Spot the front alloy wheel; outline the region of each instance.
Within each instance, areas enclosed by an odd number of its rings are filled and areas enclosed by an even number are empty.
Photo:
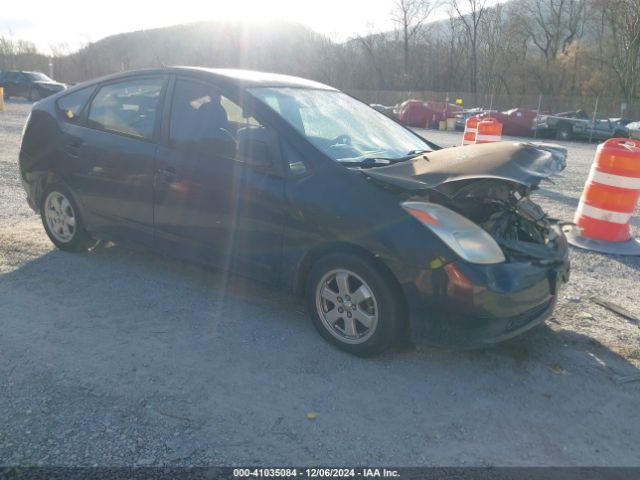
[[[351,344],[360,344],[367,341],[375,332],[378,321],[378,309],[376,299],[369,286],[363,279],[353,272],[345,269],[340,269],[327,272],[318,284],[316,291],[316,306],[318,314],[327,330],[340,341]]]
[[[390,273],[374,259],[363,253],[348,251],[338,251],[324,255],[315,261],[307,278],[306,289],[306,306],[314,325],[321,336],[341,349],[358,356],[368,356],[378,354],[390,347],[404,330],[406,323],[406,314],[401,289]]]

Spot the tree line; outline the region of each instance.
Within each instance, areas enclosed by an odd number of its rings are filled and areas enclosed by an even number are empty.
[[[250,68],[304,76],[352,91],[421,91],[483,93],[514,98],[542,94],[549,98],[594,98],[598,96],[627,104],[631,112],[640,103],[640,0],[514,0],[504,3],[491,3],[487,0],[389,0],[389,14],[396,27],[393,31],[373,31],[339,43],[302,25],[283,22],[261,25],[232,22],[202,22],[111,36],[73,51],[60,45],[53,49],[53,66],[56,77],[61,81],[76,82],[123,70],[164,65],[190,65]],[[0,37],[0,69],[34,69],[48,73],[49,60],[27,41]]]

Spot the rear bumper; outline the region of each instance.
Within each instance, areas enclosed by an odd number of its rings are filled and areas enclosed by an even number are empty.
[[[402,284],[409,310],[412,338],[416,343],[461,348],[476,348],[491,345],[517,336],[542,323],[551,316],[556,304],[558,288],[569,279],[569,264],[566,241],[562,244],[564,261],[549,265],[537,265],[528,262],[508,263],[493,265],[473,265],[460,260],[435,270],[417,270],[412,281]]]
[[[33,188],[28,183],[23,180],[22,182],[24,190],[25,190],[27,203],[32,210],[36,213],[39,213],[39,208],[36,203],[33,193],[32,194]]]
[[[19,156],[19,161],[21,176],[21,182],[26,195],[28,206],[37,213],[39,212],[38,200],[42,194],[41,189],[42,182],[40,181],[47,172],[31,173],[26,173],[22,167],[24,165],[33,165],[33,160],[21,149]]]

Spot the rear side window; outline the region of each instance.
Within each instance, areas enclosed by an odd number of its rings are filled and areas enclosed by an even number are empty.
[[[91,103],[88,118],[88,126],[100,129],[146,139],[151,139],[153,135],[156,116],[164,79],[159,77],[125,81],[111,84],[101,87]]]
[[[80,114],[91,95],[93,91],[93,87],[91,87],[82,89],[60,98],[57,102],[57,107],[67,121],[71,123],[77,123],[79,119]]]

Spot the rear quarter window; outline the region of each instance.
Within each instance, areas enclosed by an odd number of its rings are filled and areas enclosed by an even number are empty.
[[[59,111],[67,122],[76,123],[79,121],[79,116],[90,97],[93,91],[94,87],[88,87],[64,96],[59,99],[56,104]]]
[[[156,115],[163,86],[165,82],[164,78],[155,76],[146,78],[136,78],[103,85],[92,100],[89,110],[87,123],[88,127],[145,139],[151,139],[154,131]]]

